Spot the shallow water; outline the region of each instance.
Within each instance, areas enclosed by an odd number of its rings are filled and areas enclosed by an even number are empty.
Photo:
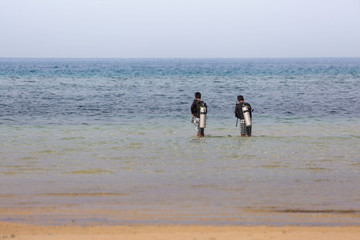
[[[360,193],[358,184],[360,180],[360,135],[358,91],[360,76],[360,59],[342,59],[194,60],[34,60],[0,59],[1,102],[0,129],[0,209],[35,209],[31,220],[59,224],[68,223],[75,219],[81,223],[93,222],[108,223],[139,223],[276,224],[340,225],[360,223]],[[253,138],[240,138],[233,114],[234,100],[238,94],[243,94],[255,110],[254,115]],[[193,93],[198,90],[203,92],[204,100],[210,105],[205,139],[196,139],[189,112]],[[11,221],[29,221],[28,217],[2,213],[1,219]],[[89,214],[89,210],[93,211],[110,210],[106,213]],[[34,213],[43,208],[48,209],[47,213]],[[134,212],[144,215],[134,218]],[[329,220],[323,215],[335,215]]]

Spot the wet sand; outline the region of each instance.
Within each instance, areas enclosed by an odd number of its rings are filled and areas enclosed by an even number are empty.
[[[302,240],[306,239],[327,240],[356,240],[360,239],[360,227],[306,227],[302,226],[282,227],[260,226],[220,226],[178,225],[144,225],[122,226],[118,225],[114,226],[78,226],[74,225],[62,226],[45,226],[3,222],[0,222],[0,239],[29,240],[101,240],[115,239],[138,240],[166,240],[170,239],[175,240],[183,240],[187,239],[192,240],[218,240],[222,239],[227,240],[231,239],[234,240],[267,240],[271,239],[284,240]]]
[[[244,224],[236,224],[230,221],[215,225],[205,221],[194,224],[171,224],[175,218],[180,220],[182,216],[169,214],[173,218],[167,222],[155,225],[148,220],[157,218],[160,216],[139,211],[129,211],[119,215],[117,211],[103,210],[92,211],[88,210],[66,211],[42,207],[43,208],[0,208],[0,240],[76,240],[106,240],[115,239],[138,240],[232,240],[302,240],[306,239],[313,240],[356,240],[360,239],[359,215],[355,213],[344,213],[326,214],[326,217],[315,214],[310,218],[305,218],[297,225],[275,225],[277,216],[269,212],[268,219],[275,218],[266,224],[257,224],[253,222],[248,222]],[[116,216],[117,222],[105,221],[98,221],[101,217],[110,219]],[[344,214],[354,221],[348,222],[341,220]],[[255,215],[252,217],[259,217],[266,213],[262,212]],[[292,217],[303,219],[302,215],[292,215]],[[138,224],[125,223],[131,220]],[[145,220],[145,224],[139,224]],[[74,219],[69,221],[65,219]]]

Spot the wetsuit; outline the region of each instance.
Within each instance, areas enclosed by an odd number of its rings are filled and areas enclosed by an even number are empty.
[[[200,101],[196,99],[195,99],[192,104],[191,107],[191,112],[195,117],[193,122],[197,131],[198,136],[200,134],[204,135],[204,129],[200,129],[200,107],[206,107],[206,113],[207,111],[207,105],[204,101]]]
[[[242,109],[243,105],[247,106],[249,110],[251,120],[252,118],[252,113],[253,109],[252,109],[250,104],[245,102],[243,103],[237,103],[235,107],[235,117],[239,118],[240,120],[240,127],[241,135],[244,136],[246,135],[251,136],[252,126],[246,126],[244,117]]]

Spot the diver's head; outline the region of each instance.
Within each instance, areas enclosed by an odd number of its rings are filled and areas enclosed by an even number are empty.
[[[241,95],[240,94],[237,98],[238,101],[241,102],[239,101],[244,101],[244,97]]]
[[[201,93],[200,92],[196,92],[195,95],[196,100],[197,99],[201,99]]]

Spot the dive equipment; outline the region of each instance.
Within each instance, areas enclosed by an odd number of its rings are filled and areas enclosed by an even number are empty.
[[[203,129],[206,127],[206,116],[207,110],[206,112],[206,107],[200,106],[200,122],[199,127]]]
[[[249,106],[243,105],[242,108],[244,118],[246,126],[248,127],[252,125],[251,119],[250,116],[250,111],[248,107]]]

